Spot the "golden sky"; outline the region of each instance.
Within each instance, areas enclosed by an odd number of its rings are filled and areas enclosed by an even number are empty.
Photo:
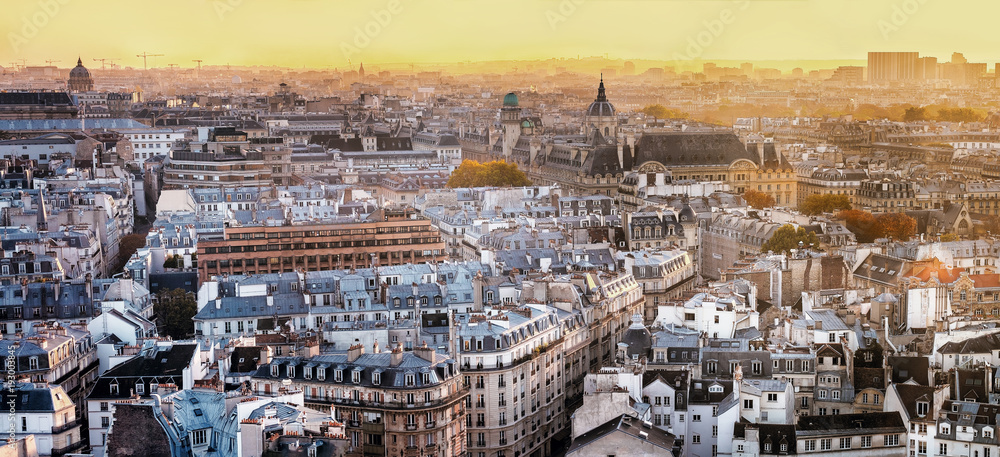
[[[0,66],[25,59],[29,65],[42,65],[48,59],[59,60],[58,66],[71,67],[79,54],[90,68],[101,64],[92,58],[120,58],[117,64],[142,68],[142,59],[134,56],[144,51],[166,55],[150,60],[151,66],[194,66],[193,59],[204,59],[204,65],[276,65],[292,67],[346,67],[348,63],[425,63],[608,55],[612,58],[662,60],[713,59],[739,60],[864,59],[869,50],[911,50],[947,61],[953,51],[964,52],[969,61],[994,62],[999,40],[993,32],[1000,2],[959,0],[401,0],[35,0],[5,2],[0,24],[6,42],[0,44]]]

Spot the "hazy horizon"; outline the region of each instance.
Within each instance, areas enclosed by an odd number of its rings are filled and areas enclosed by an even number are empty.
[[[806,0],[510,0],[501,4],[469,0],[406,0],[325,2],[318,0],[293,0],[276,5],[238,0],[180,0],[168,3],[144,3],[141,8],[127,0],[104,0],[86,3],[72,0],[46,0],[8,5],[4,23],[6,43],[0,46],[0,65],[45,65],[48,59],[61,68],[72,67],[80,55],[88,67],[101,68],[93,59],[114,59],[122,67],[143,68],[142,52],[165,55],[149,58],[149,67],[195,67],[199,58],[203,65],[276,66],[287,68],[346,69],[365,63],[367,67],[445,66],[509,61],[544,62],[552,60],[603,57],[636,63],[638,73],[644,70],[647,62],[696,67],[703,61],[756,63],[784,70],[800,67],[808,71],[820,62],[864,62],[869,51],[916,51],[948,62],[952,52],[963,52],[970,61],[995,62],[992,45],[981,37],[994,13],[1000,13],[1000,4],[976,4],[975,14],[959,2],[929,2],[925,0],[843,0],[835,2]]]

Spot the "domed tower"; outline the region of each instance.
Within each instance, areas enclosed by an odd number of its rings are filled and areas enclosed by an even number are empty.
[[[93,90],[93,79],[88,69],[85,68],[82,63],[82,59],[78,57],[78,63],[76,67],[71,70],[68,82],[68,89],[72,92],[84,92]]]
[[[590,135],[593,129],[598,129],[604,137],[610,141],[614,141],[617,134],[617,120],[615,108],[608,100],[606,94],[602,75],[598,91],[597,99],[589,105],[585,118],[585,126],[587,130],[586,134]]]
[[[500,116],[503,132],[502,139],[503,153],[504,159],[509,159],[514,145],[516,144],[521,134],[521,121],[520,123],[521,111],[517,95],[512,92],[505,95],[503,101],[503,105],[501,109]]]
[[[627,345],[624,356],[629,360],[645,358],[649,357],[652,346],[652,336],[649,330],[644,326],[641,315],[637,313],[632,316],[632,323],[622,335],[621,343]]]

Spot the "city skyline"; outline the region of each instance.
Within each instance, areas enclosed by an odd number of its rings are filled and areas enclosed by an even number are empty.
[[[206,65],[273,65],[295,68],[349,68],[363,62],[375,65],[449,63],[605,56],[627,60],[694,62],[705,60],[787,61],[790,69],[798,60],[863,60],[869,51],[916,51],[945,60],[954,52],[963,52],[970,61],[995,62],[990,43],[978,36],[993,13],[1000,12],[1000,5],[978,4],[976,16],[955,5],[914,0],[820,2],[791,0],[729,1],[620,1],[595,0],[509,1],[500,7],[484,8],[485,3],[450,0],[431,0],[418,4],[400,0],[364,4],[356,1],[331,4],[310,0],[300,0],[281,8],[235,0],[187,0],[177,3],[148,5],[137,15],[132,4],[119,0],[104,0],[99,8],[85,9],[67,0],[11,5],[5,20],[5,43],[0,49],[0,65],[24,64],[39,65],[48,60],[69,68],[79,55],[89,59],[114,59],[123,67],[143,68],[144,62],[137,54],[164,54],[149,58],[148,67],[195,67],[199,58]],[[115,24],[99,33],[81,33],[79,23]]]

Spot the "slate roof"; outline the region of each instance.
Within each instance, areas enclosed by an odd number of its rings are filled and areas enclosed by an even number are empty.
[[[602,439],[614,433],[620,433],[626,435],[618,439],[625,439],[629,438],[644,441],[665,451],[660,455],[670,456],[674,444],[675,436],[655,427],[647,427],[641,420],[625,415],[621,415],[575,438],[566,454],[587,455],[585,451],[580,451],[585,447]],[[639,432],[643,432],[647,435],[642,437]]]
[[[761,444],[759,452],[764,455],[792,455],[797,454],[795,432],[795,425],[767,424],[754,424],[743,422],[737,422],[734,427],[734,438],[745,439],[747,429],[758,429],[758,439]],[[770,451],[765,451],[764,443],[771,443]],[[781,451],[781,444],[787,444],[787,451]]]
[[[714,132],[668,132],[666,133],[645,133],[638,139],[636,146],[634,163],[639,165],[652,160],[668,167],[677,166],[694,166],[729,165],[737,160],[744,159],[760,166],[760,159],[758,155],[749,151],[735,134]]]
[[[798,418],[797,429],[800,435],[833,434],[843,431],[853,431],[860,433],[868,434],[884,430],[900,431],[902,433],[907,433],[901,415],[897,412],[873,412],[870,413],[831,415],[802,416]]]
[[[1000,335],[994,333],[959,341],[955,341],[949,342],[940,347],[938,352],[942,354],[973,354],[990,353],[995,350],[1000,350]]]

